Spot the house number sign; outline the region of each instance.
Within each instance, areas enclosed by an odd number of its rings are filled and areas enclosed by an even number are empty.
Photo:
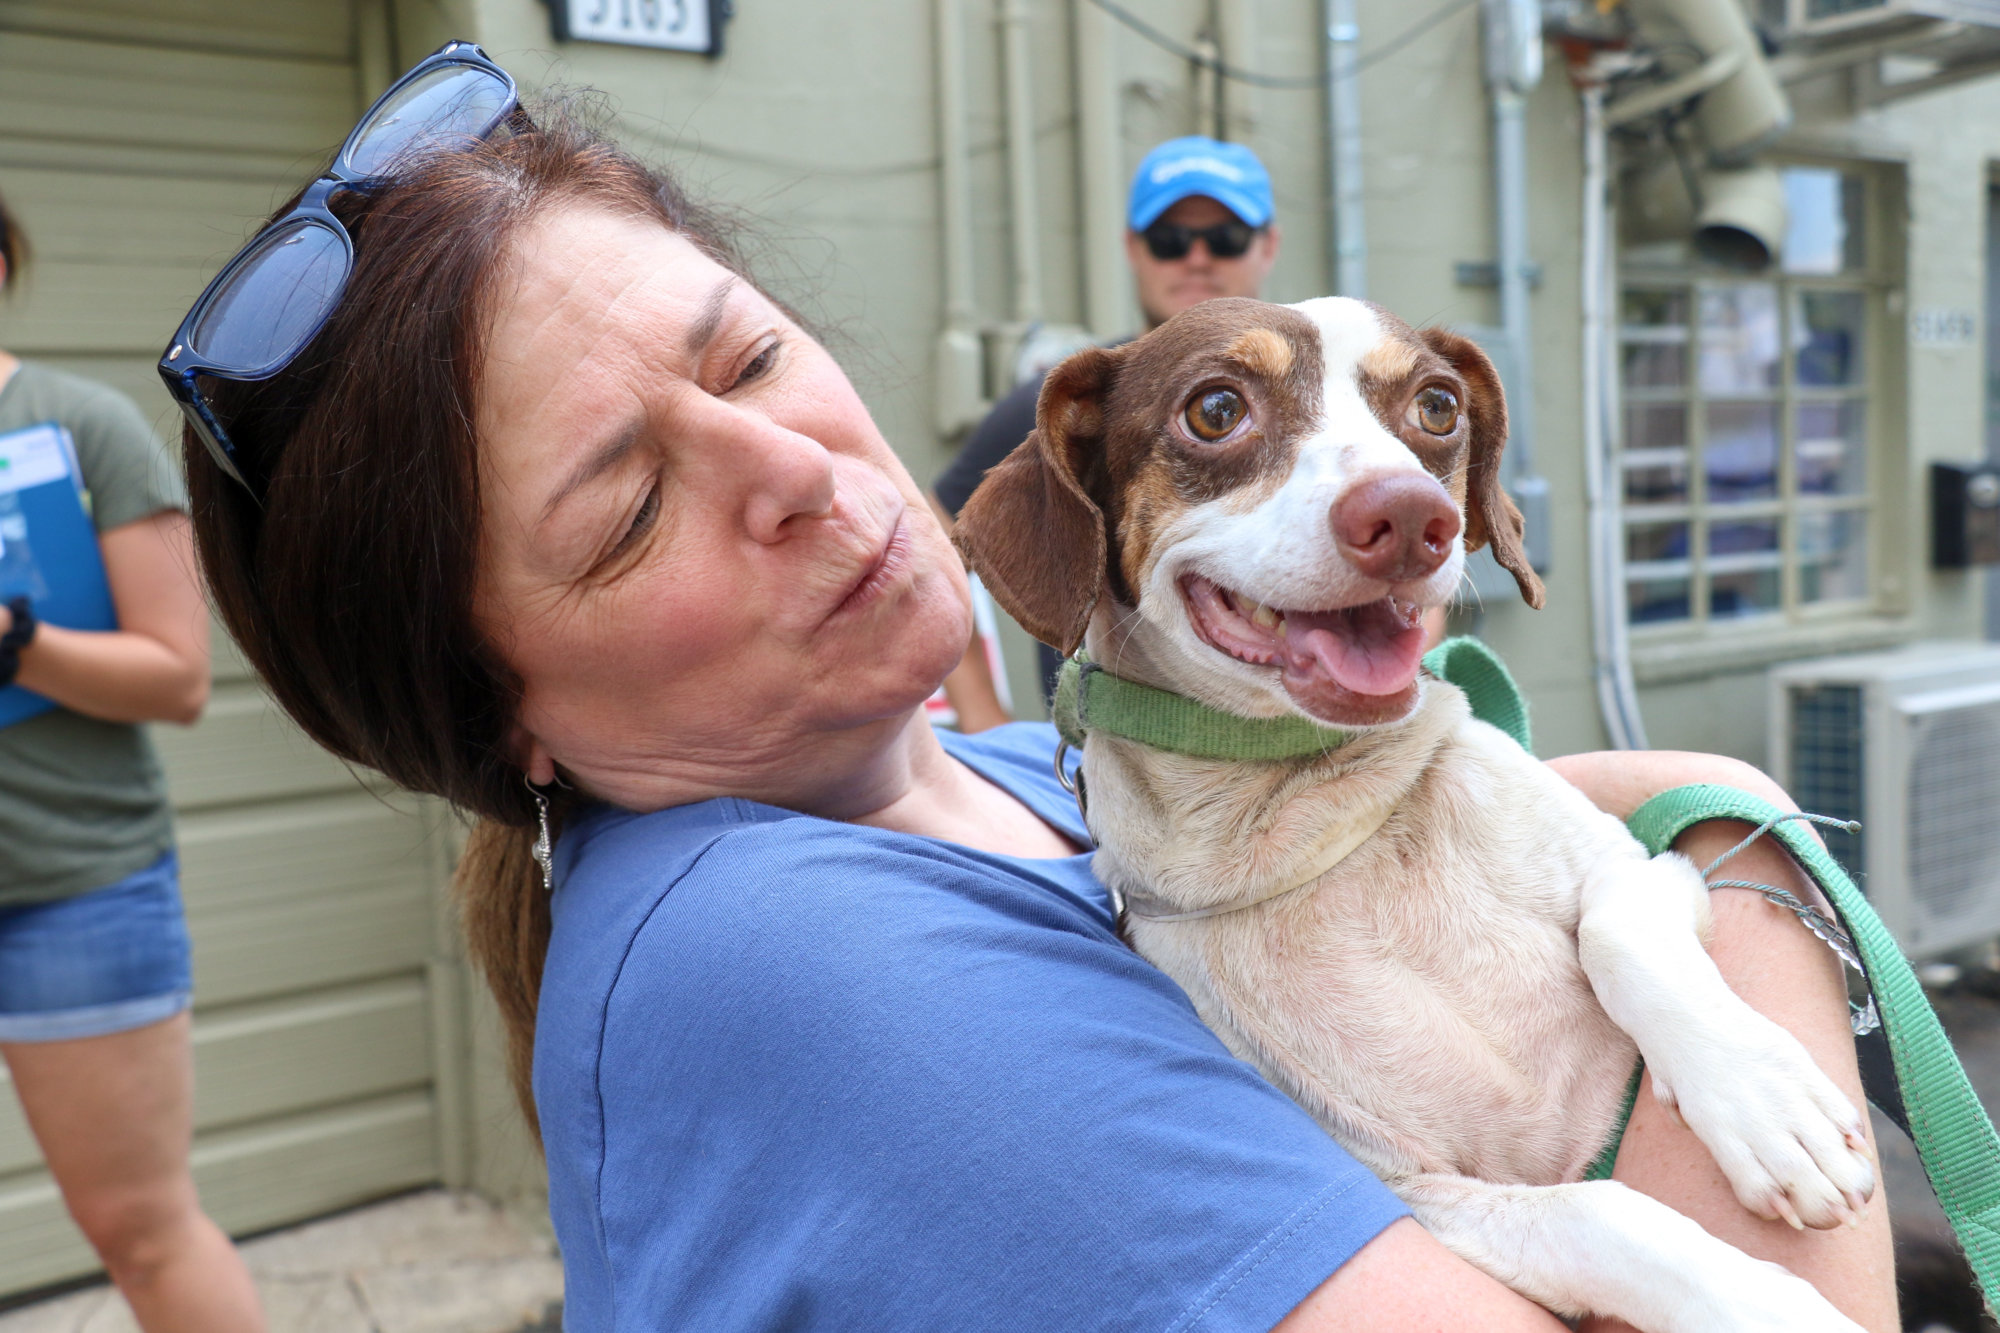
[[[701,53],[712,56],[720,54],[723,23],[730,13],[729,0],[549,0],[556,37],[560,40],[581,40]]]

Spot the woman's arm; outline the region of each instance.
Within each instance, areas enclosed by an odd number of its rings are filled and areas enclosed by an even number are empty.
[[[1621,1145],[1613,1177],[1676,1208],[1712,1232],[1756,1257],[1779,1263],[1812,1283],[1849,1317],[1876,1333],[1893,1333],[1898,1324],[1888,1212],[1878,1170],[1878,1188],[1859,1227],[1802,1232],[1754,1216],[1741,1206],[1707,1148],[1653,1097],[1647,1080]],[[1717,890],[1711,896],[1715,934],[1708,949],[1726,981],[1750,1005],[1792,1033],[1857,1107],[1864,1107],[1840,961],[1794,917],[1753,891]],[[1746,790],[1790,811],[1797,804],[1767,776],[1748,764],[1715,756],[1674,752],[1580,754],[1551,760],[1549,765],[1608,812],[1624,818],[1657,793],[1689,783],[1715,783]],[[1820,900],[1816,887],[1774,840],[1766,837],[1732,860],[1730,877],[1789,888],[1808,902]],[[1713,820],[1693,827],[1675,843],[1675,849],[1703,868],[1751,833],[1750,825]],[[1626,1333],[1622,1322],[1592,1320],[1581,1327],[1589,1333]]]
[[[196,574],[190,522],[185,514],[170,510],[108,530],[98,538],[120,629],[107,632],[80,631],[42,623],[32,643],[21,652],[17,682],[79,713],[113,722],[171,721],[190,725],[200,716],[209,692],[208,616]],[[10,615],[0,606],[0,632],[12,624]]]
[[[1467,1333],[1560,1333],[1566,1327],[1546,1310],[1517,1294],[1447,1250],[1414,1220],[1406,1217],[1390,1225],[1314,1291],[1275,1328],[1272,1333],[1440,1333],[1459,1329]]]

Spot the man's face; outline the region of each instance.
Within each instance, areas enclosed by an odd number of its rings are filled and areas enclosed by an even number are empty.
[[[1141,234],[1127,230],[1128,257],[1136,279],[1139,302],[1150,329],[1203,301],[1219,297],[1257,297],[1278,253],[1279,231],[1274,223],[1254,235],[1247,253],[1232,259],[1220,259],[1211,254],[1205,240],[1196,239],[1186,256],[1171,261],[1152,257]],[[1179,201],[1162,214],[1160,220],[1200,230],[1237,219],[1221,202],[1205,196],[1192,196]]]

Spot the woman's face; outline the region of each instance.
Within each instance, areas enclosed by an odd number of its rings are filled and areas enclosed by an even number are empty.
[[[557,766],[592,794],[630,808],[651,809],[729,793],[841,817],[867,813],[868,770],[959,657],[971,631],[963,569],[918,491],[833,359],[759,292],[657,222],[579,207],[553,211],[519,233],[494,294],[477,410],[483,514],[476,619],[525,686],[515,735],[516,755],[535,782],[550,781]]]

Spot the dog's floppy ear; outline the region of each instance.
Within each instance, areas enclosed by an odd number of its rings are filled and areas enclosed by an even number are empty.
[[[1028,439],[991,470],[964,506],[954,529],[955,544],[1001,606],[1033,636],[1070,654],[1079,646],[1104,586],[1108,547],[1103,513],[1085,489],[1084,478],[1101,448],[1104,420],[1102,401],[1120,359],[1114,351],[1088,348],[1059,364],[1046,378],[1038,400],[1036,429]]]
[[[1538,610],[1544,605],[1546,590],[1530,564],[1523,547],[1524,519],[1502,483],[1501,460],[1509,429],[1504,394],[1498,373],[1482,350],[1471,340],[1444,329],[1430,328],[1418,334],[1429,347],[1450,362],[1466,384],[1471,401],[1465,406],[1470,420],[1470,442],[1467,462],[1465,547],[1469,553],[1491,543],[1495,560],[1513,575],[1526,604]]]

